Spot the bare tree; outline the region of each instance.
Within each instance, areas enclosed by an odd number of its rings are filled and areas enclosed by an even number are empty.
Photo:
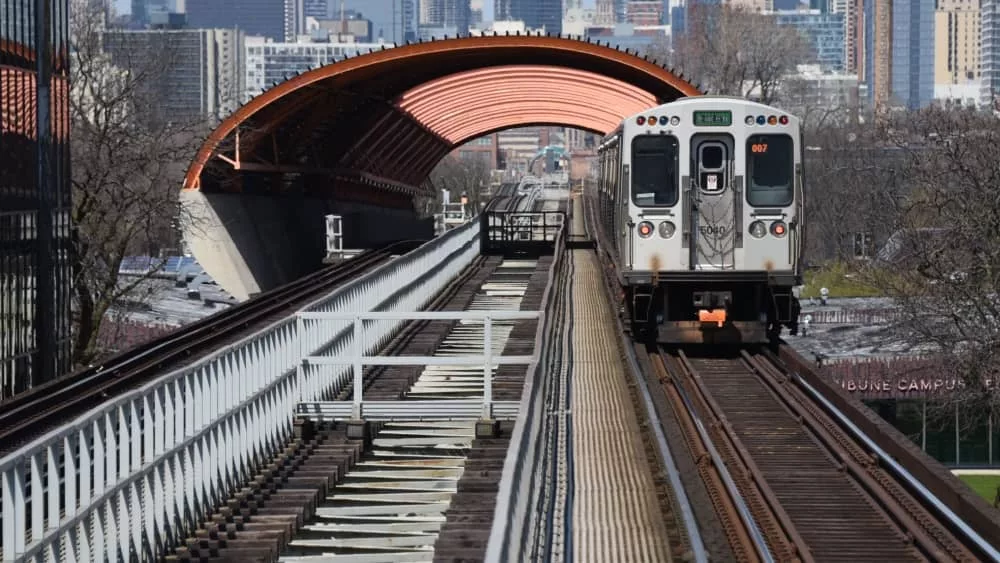
[[[783,77],[793,71],[797,64],[807,62],[811,57],[811,46],[794,27],[777,25],[774,17],[737,6],[713,5],[690,5],[688,9],[685,32],[677,38],[672,62],[712,93],[748,97],[752,94],[763,103],[770,104],[774,101],[778,85]]]
[[[474,158],[460,158],[451,153],[440,161],[431,173],[424,186],[433,193],[432,197],[419,198],[417,204],[422,215],[429,216],[439,211],[442,200],[442,190],[448,189],[453,202],[464,193],[472,203],[480,202],[483,193],[490,183],[490,167],[484,159]],[[477,206],[474,211],[479,211]]]
[[[909,187],[899,172],[900,155],[894,146],[878,138],[872,129],[849,125],[829,126],[814,131],[809,135],[805,152],[806,169],[805,196],[807,222],[806,261],[813,264],[829,261],[847,261],[856,258],[855,239],[884,241],[899,227]]]
[[[929,109],[919,113],[908,113],[892,118],[884,129],[885,141],[901,154],[894,172],[909,189],[905,201],[892,217],[898,229],[880,260],[865,272],[865,280],[899,302],[910,338],[941,356],[942,369],[951,369],[963,384],[951,392],[945,404],[953,417],[956,402],[970,424],[990,414],[1000,414],[996,389],[1000,363],[1000,165],[995,148],[1000,145],[1000,122],[993,116],[966,110]]]
[[[72,124],[71,142],[74,240],[73,274],[74,280],[75,336],[74,357],[78,364],[90,363],[99,354],[98,334],[108,312],[116,302],[141,300],[141,293],[149,293],[148,274],[124,279],[118,275],[122,258],[133,253],[156,255],[162,248],[177,246],[177,224],[181,219],[178,195],[181,178],[194,150],[196,136],[203,123],[169,121],[161,114],[156,85],[172,61],[168,44],[152,45],[156,52],[121,49],[113,65],[109,54],[120,36],[104,29],[111,10],[104,0],[71,0],[72,76],[71,114]]]

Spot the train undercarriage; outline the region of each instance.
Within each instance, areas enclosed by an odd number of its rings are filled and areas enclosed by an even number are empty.
[[[787,327],[790,334],[796,334],[800,305],[792,290],[792,285],[778,285],[766,274],[711,274],[704,272],[686,272],[682,275],[672,274],[664,279],[652,280],[649,275],[630,276],[622,292],[622,308],[631,331],[635,339],[674,344],[722,344],[775,343],[780,336],[783,327]]]

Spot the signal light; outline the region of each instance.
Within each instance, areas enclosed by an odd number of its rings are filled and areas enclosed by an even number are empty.
[[[752,236],[756,238],[762,238],[766,233],[766,229],[763,222],[759,221],[754,221],[749,227],[749,231]]]
[[[670,118],[670,123],[675,126],[679,124],[680,123],[680,119],[678,116],[674,116]]]
[[[751,126],[753,126],[755,122],[755,117],[751,115],[752,116],[747,116],[745,120],[746,125]]]
[[[776,125],[777,123],[777,117],[773,115],[772,115],[768,117],[768,124],[771,125]]]
[[[788,116],[782,115],[779,120],[781,125],[786,125],[789,123],[789,119]]]
[[[649,125],[654,125],[657,123],[657,119],[656,116],[650,116],[648,119]]]
[[[771,232],[774,236],[779,237],[783,237],[786,233],[786,226],[782,221],[778,221],[771,224]]]
[[[647,238],[651,236],[653,232],[654,228],[652,222],[644,221],[638,225],[638,231],[639,235],[643,238]]]
[[[668,239],[672,237],[676,230],[675,224],[669,221],[664,221],[659,224],[659,235],[663,238]]]
[[[667,125],[668,121],[668,117],[666,116],[660,116],[659,119],[659,123],[662,127],[663,126]]]
[[[759,115],[761,116],[757,116],[756,120],[758,125],[764,125],[766,122],[766,117],[763,115]]]
[[[641,125],[640,126],[645,124],[645,116],[638,116],[636,119],[636,120],[637,125]]]

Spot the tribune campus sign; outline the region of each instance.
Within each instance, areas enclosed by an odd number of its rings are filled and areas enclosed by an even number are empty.
[[[945,392],[950,392],[965,386],[964,382],[957,378],[925,378],[921,377],[909,378],[904,376],[896,378],[856,379],[852,378],[833,379],[845,390],[854,393],[886,394],[901,398],[913,398]],[[985,380],[983,384],[985,388],[995,390],[1000,389],[1000,381]]]

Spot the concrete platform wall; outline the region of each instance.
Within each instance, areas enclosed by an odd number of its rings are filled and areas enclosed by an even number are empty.
[[[198,191],[181,192],[181,201],[185,209],[184,236],[196,258],[217,283],[238,299],[245,300],[252,294],[271,289],[294,280],[320,267],[325,256],[325,214],[343,215],[344,249],[367,249],[398,240],[431,238],[433,234],[433,219],[418,220],[412,210],[388,209],[370,205],[327,199],[277,196],[205,193]]]

